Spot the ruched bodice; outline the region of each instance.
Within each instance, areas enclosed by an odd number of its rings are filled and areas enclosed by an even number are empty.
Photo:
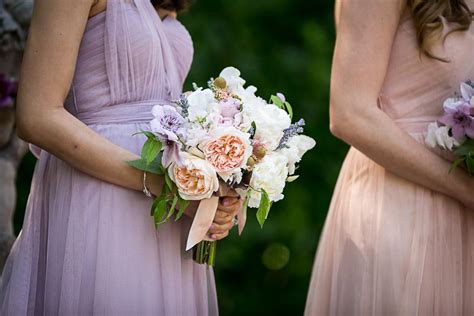
[[[106,109],[108,118],[113,118],[115,110],[111,107],[123,105],[171,101],[178,98],[184,81],[192,63],[193,47],[191,37],[183,25],[176,19],[167,16],[162,22],[149,0],[125,1],[110,0],[105,11],[90,18],[85,29],[78,56],[76,69],[70,91],[65,103],[66,108],[80,119],[94,117],[94,113],[98,113],[96,123],[100,123],[103,110]]]
[[[459,90],[460,83],[469,79],[474,79],[474,29],[473,25],[468,32],[454,32],[447,36],[444,44],[440,42],[432,48],[434,55],[449,60],[447,63],[425,57],[420,54],[416,39],[416,33],[413,20],[406,14],[399,26],[394,42],[387,74],[380,96],[380,105],[384,111],[404,129],[411,133],[424,133],[429,123],[439,118],[443,112],[442,105],[444,100]],[[444,35],[454,28],[455,24],[450,24],[443,20],[445,26]]]

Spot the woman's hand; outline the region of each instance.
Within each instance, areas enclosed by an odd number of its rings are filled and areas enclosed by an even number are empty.
[[[208,233],[209,237],[214,240],[219,240],[223,239],[229,235],[229,231],[233,228],[234,224],[234,219],[238,214],[242,207],[242,202],[240,198],[236,197],[222,197],[219,201],[218,209],[215,216],[214,221]]]

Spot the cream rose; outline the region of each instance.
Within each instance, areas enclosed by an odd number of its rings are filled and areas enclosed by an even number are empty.
[[[267,104],[263,99],[255,98],[247,103],[244,103],[243,112],[243,122],[242,126],[245,128],[251,126],[252,122],[255,122],[256,128],[255,140],[262,144],[268,151],[274,151],[278,146],[284,134],[284,130],[290,126],[291,120],[287,112],[272,104]]]
[[[248,207],[256,208],[259,206],[261,197],[259,190],[263,189],[269,194],[270,201],[275,202],[284,198],[283,191],[286,184],[286,180],[288,176],[288,166],[287,168],[288,161],[285,156],[277,152],[270,152],[257,164],[255,166],[252,173],[252,177],[250,183],[250,187],[255,190],[251,191]]]
[[[250,140],[250,135],[242,132],[232,127],[225,127],[221,128],[216,128],[209,133],[212,139],[204,144],[203,149],[204,154],[207,160],[226,182],[232,175],[234,173],[240,171],[240,168],[244,167],[252,153],[252,148]]]
[[[181,166],[174,163],[169,167],[168,172],[171,179],[176,185],[181,197],[186,200],[200,200],[210,198],[219,188],[219,181],[216,173],[212,166],[205,160],[184,152],[182,154],[183,165]]]

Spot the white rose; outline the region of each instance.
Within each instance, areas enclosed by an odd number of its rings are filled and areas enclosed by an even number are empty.
[[[301,161],[302,158],[305,153],[313,148],[316,144],[315,140],[310,137],[303,135],[297,135],[290,138],[286,144],[287,146],[279,150],[288,160],[288,164],[289,174],[293,175],[295,171],[296,164]]]
[[[205,160],[185,152],[184,151],[181,155],[183,162],[183,166],[172,163],[168,169],[168,172],[171,179],[176,185],[179,193],[182,198],[186,200],[200,200],[210,198],[219,188],[219,181],[216,173],[211,165]]]
[[[250,103],[244,103],[243,112],[243,126],[247,128],[255,121],[256,129],[255,140],[261,144],[269,151],[274,151],[278,146],[284,133],[283,131],[289,127],[291,123],[291,120],[287,112],[272,104],[269,104],[260,98],[256,98]]]
[[[270,152],[258,163],[255,166],[252,173],[252,177],[250,181],[250,187],[252,188],[249,201],[249,207],[255,208],[259,206],[262,193],[254,191],[263,189],[267,192],[271,201],[275,202],[284,198],[283,192],[288,174],[288,166],[287,168],[288,160],[284,155],[276,152]]]
[[[187,98],[189,106],[188,111],[189,120],[193,122],[200,121],[206,121],[208,116],[212,113],[217,112],[219,106],[216,100],[215,100],[213,92],[209,89],[205,89],[199,88],[199,89],[190,93]]]
[[[192,123],[186,126],[185,139],[185,145],[193,147],[197,147],[200,143],[208,138],[208,134],[207,132],[201,125]]]
[[[232,92],[236,94],[240,87],[241,89],[245,83],[245,80],[240,77],[241,74],[239,70],[234,67],[227,67],[221,71],[220,76],[221,77],[225,79],[228,89]]]
[[[447,150],[452,151],[454,147],[458,147],[460,145],[458,141],[454,138],[449,135],[449,127],[445,126],[438,126],[438,122],[434,122],[428,125],[428,133],[425,139],[425,143],[432,148],[434,148],[437,146]]]

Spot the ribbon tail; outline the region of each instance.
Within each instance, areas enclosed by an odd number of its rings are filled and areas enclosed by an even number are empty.
[[[195,245],[204,240],[211,240],[207,238],[207,233],[213,221],[218,207],[219,197],[213,195],[211,198],[203,200],[200,203],[194,218],[188,237],[187,241],[186,250],[187,251],[194,247]]]

